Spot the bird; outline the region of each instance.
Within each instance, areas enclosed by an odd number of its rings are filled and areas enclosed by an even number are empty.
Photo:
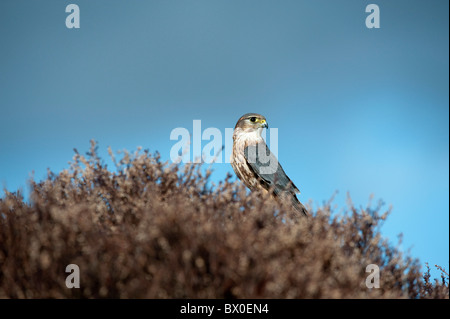
[[[256,113],[247,113],[240,117],[235,126],[233,133],[233,144],[230,162],[235,173],[240,180],[252,191],[262,190],[264,192],[268,192],[275,198],[283,201],[287,199],[295,210],[302,216],[308,216],[308,211],[295,195],[301,193],[295,185],[286,174],[276,157],[270,150],[261,135],[264,128],[268,129],[268,124],[265,117]]]

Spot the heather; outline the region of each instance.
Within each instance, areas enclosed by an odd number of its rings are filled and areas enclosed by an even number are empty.
[[[338,213],[331,200],[312,211],[308,218],[300,218],[287,207],[260,193],[250,193],[230,175],[215,185],[210,179],[211,170],[200,164],[181,165],[162,161],[159,154],[140,150],[120,154],[119,158],[110,150],[114,167],[108,167],[97,154],[96,144],[92,142],[90,151],[84,156],[76,151],[69,168],[57,173],[51,171],[44,181],[30,181],[30,199],[24,199],[20,192],[7,192],[0,200],[0,298],[449,298],[448,273],[437,265],[442,274],[441,278],[432,280],[428,267],[423,273],[419,260],[408,255],[383,237],[379,229],[392,211],[385,209],[381,201],[361,207],[348,200],[348,205]],[[70,264],[77,264],[80,270],[80,288],[67,288],[65,268]],[[379,266],[379,288],[367,288],[367,265]]]

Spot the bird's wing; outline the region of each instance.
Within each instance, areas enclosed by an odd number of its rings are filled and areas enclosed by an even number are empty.
[[[259,144],[247,146],[244,150],[244,156],[249,166],[264,188],[268,190],[272,188],[275,195],[280,195],[282,192],[287,191],[293,194],[301,192],[298,189],[286,174],[276,158],[264,142]]]

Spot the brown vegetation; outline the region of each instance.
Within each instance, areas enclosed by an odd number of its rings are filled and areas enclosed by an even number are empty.
[[[113,160],[117,167],[114,171],[109,170],[96,155],[96,148],[93,142],[91,150],[86,157],[76,153],[70,168],[57,174],[50,173],[45,181],[31,183],[31,192],[29,204],[19,193],[6,193],[0,201],[0,298],[7,298],[206,298],[449,298],[448,274],[442,269],[442,280],[431,282],[429,271],[422,275],[418,260],[405,255],[381,237],[379,229],[388,212],[380,214],[381,206],[358,209],[350,203],[346,214],[331,214],[331,203],[326,203],[308,218],[295,219],[284,213],[287,209],[260,194],[249,194],[241,184],[230,182],[230,176],[214,187],[209,180],[209,173],[200,166],[162,163],[158,155],[138,151],[134,154],[125,153],[120,161]],[[70,289],[65,286],[67,264],[77,264],[80,269],[80,289]],[[366,267],[374,263],[380,268],[380,288],[366,288]]]

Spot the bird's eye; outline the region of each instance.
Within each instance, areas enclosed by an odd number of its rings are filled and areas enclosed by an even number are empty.
[[[250,120],[251,122],[255,122],[256,121],[256,117],[251,117]]]

